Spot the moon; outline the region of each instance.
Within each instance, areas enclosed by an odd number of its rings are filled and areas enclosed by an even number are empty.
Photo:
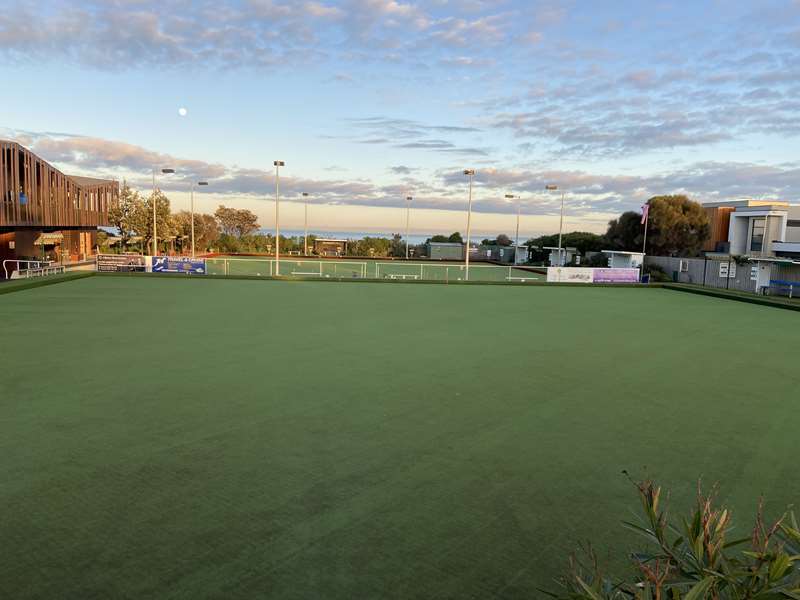
[[[187,116],[188,112],[188,110],[184,107],[180,107],[178,110],[178,112],[179,116],[183,117]]]

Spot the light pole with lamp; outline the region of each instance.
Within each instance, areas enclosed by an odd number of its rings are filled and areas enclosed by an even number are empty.
[[[309,194],[303,191],[302,195],[304,199],[304,256],[308,256],[308,200]]]
[[[559,266],[564,266],[565,260],[562,251],[563,222],[564,214],[565,191],[562,188],[561,193],[560,220],[559,230],[558,255]],[[544,188],[548,191],[556,191],[559,189],[557,185],[549,184]]]
[[[157,204],[156,187],[156,175],[157,169],[153,168],[152,172],[153,182],[153,194],[152,198],[153,210],[153,246],[152,244],[153,252],[153,256],[158,256],[157,247],[157,212],[156,208]],[[161,174],[174,174],[175,170],[171,168],[161,168]]]
[[[470,249],[471,227],[471,213],[472,201],[473,181],[475,174],[475,169],[467,169],[462,172],[469,178],[469,192],[468,207],[467,230],[467,236],[465,250],[465,255],[466,271],[465,280],[469,282],[469,259]]]
[[[520,216],[521,210],[521,197],[510,194],[506,194],[505,198],[509,200],[517,200],[516,232],[515,235],[514,262],[514,264],[517,264],[517,253],[519,245]]]
[[[195,185],[200,186],[208,186],[208,181],[200,181],[196,182],[192,181],[191,190],[190,213],[191,211],[191,257],[195,259],[195,226],[194,203],[194,191]]]
[[[279,168],[285,166],[285,162],[277,160],[274,163],[276,174],[275,208],[275,257],[276,265],[275,274],[279,276],[280,274],[280,238],[279,215]]]
[[[413,199],[412,196],[407,196],[406,199],[406,237],[406,246],[405,257],[407,261],[409,258],[409,235],[410,213],[410,204]]]

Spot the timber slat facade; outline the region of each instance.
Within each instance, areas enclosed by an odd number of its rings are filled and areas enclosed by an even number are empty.
[[[117,204],[119,196],[119,185],[114,181],[68,176],[16,142],[0,140],[0,227],[86,228],[109,225],[108,210]]]

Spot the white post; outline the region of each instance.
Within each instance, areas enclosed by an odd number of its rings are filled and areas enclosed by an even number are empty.
[[[564,215],[564,199],[565,193],[562,189],[561,205],[560,216],[559,237],[558,248],[558,254],[559,266],[564,266],[565,261],[563,257],[562,250],[563,219]]]
[[[156,198],[156,170],[154,167],[152,172],[153,184],[153,193],[152,197],[153,211],[153,242],[152,246],[153,250],[153,256],[157,256],[157,227]]]
[[[463,171],[469,178],[469,193],[468,208],[467,231],[467,235],[465,251],[465,263],[466,269],[465,276],[465,280],[469,282],[469,261],[470,249],[471,227],[471,217],[472,197],[473,179],[475,172],[473,169]]]
[[[275,275],[280,277],[280,238],[279,215],[279,168],[285,164],[283,161],[274,161],[274,165],[276,170],[276,181],[275,204]]]
[[[520,223],[521,203],[521,199],[519,196],[517,199],[517,209],[516,229],[515,242],[514,261],[516,265],[516,254],[517,250],[516,250],[519,245],[519,235]]]
[[[304,215],[304,256],[308,256],[308,194],[305,194]]]
[[[409,237],[410,215],[410,203],[412,198],[409,195],[406,199],[407,208],[406,215],[406,242],[405,257],[407,261],[409,258]]]
[[[194,204],[194,188],[196,182],[192,181],[191,186],[191,199],[190,203],[191,221],[191,256],[194,260],[195,256],[195,243]]]

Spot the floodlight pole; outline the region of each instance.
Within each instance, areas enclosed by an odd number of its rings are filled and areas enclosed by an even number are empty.
[[[280,238],[279,215],[279,168],[285,166],[285,162],[276,160],[274,164],[276,172],[275,212],[275,253],[276,267],[275,274],[279,276],[280,274]]]
[[[564,266],[565,262],[565,257],[562,258],[562,244],[563,226],[564,210],[565,192],[566,191],[562,190],[561,199],[560,219],[559,234],[559,240],[558,244],[559,250],[559,258],[560,266]]]
[[[409,236],[410,214],[410,204],[413,198],[410,196],[406,196],[406,209],[407,207],[406,216],[406,242],[405,257],[407,261],[409,258]]]
[[[514,264],[517,264],[517,249],[519,246],[520,215],[521,213],[521,196],[515,196],[510,194],[506,194],[506,199],[512,200],[516,199],[517,201],[516,233],[515,234],[514,260]]]
[[[308,256],[308,200],[309,194],[304,192],[302,194],[305,200],[304,207],[304,256]]]
[[[463,172],[469,179],[468,213],[467,220],[467,236],[465,250],[465,265],[466,267],[465,280],[469,282],[469,266],[470,264],[469,259],[470,249],[471,227],[471,215],[473,186],[473,181],[475,173],[475,169],[468,169]]]
[[[209,182],[203,181],[196,182],[192,181],[191,190],[191,204],[190,208],[191,216],[191,257],[195,258],[195,226],[194,203],[194,191],[195,185],[202,186],[207,186]]]
[[[153,210],[153,256],[157,256],[157,212],[156,207],[157,203],[156,192],[156,168],[152,168],[153,186],[153,194],[152,198]],[[165,174],[175,173],[174,169],[168,168],[162,168],[161,173]]]

